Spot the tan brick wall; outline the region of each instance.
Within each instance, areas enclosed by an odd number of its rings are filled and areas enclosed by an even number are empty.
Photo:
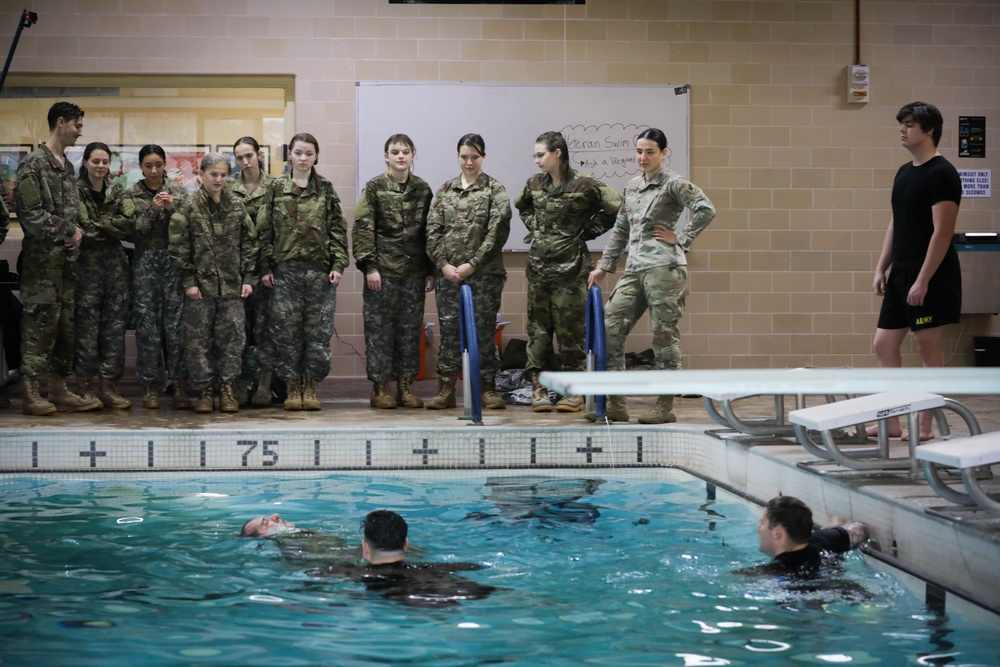
[[[39,23],[23,33],[11,72],[295,74],[296,131],[311,131],[324,143],[319,170],[332,179],[345,203],[354,202],[354,81],[362,80],[665,84],[691,83],[691,176],[717,204],[720,214],[690,253],[692,294],[682,326],[686,368],[874,365],[870,344],[879,301],[871,293],[872,272],[888,218],[890,180],[907,155],[899,146],[894,114],[901,104],[920,98],[938,104],[947,120],[940,150],[960,168],[997,168],[1000,95],[1000,3],[983,1],[861,2],[861,60],[872,68],[872,101],[866,105],[846,104],[846,67],[854,62],[854,3],[849,1],[589,0],[586,6],[390,5],[381,0],[94,0],[36,0]],[[360,275],[352,267],[339,291],[334,375],[364,376]],[[524,255],[507,255],[510,277],[502,306],[507,336],[524,336]],[[1000,332],[996,317],[976,315],[949,329],[945,341],[951,365],[971,365],[971,335]],[[987,115],[989,128],[986,160],[957,159],[956,123],[959,114]],[[1000,207],[993,198],[964,200],[959,218],[959,230],[1000,230]],[[12,34],[21,5],[3,3],[0,26]],[[650,344],[648,321],[641,321],[628,347],[641,350]],[[905,363],[916,364],[915,351],[906,343]],[[428,319],[434,322],[433,299],[427,299]],[[0,254],[10,258],[10,243]]]

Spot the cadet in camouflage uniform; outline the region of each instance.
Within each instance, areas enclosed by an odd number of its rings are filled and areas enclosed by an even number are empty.
[[[253,294],[244,301],[246,317],[246,340],[241,373],[237,381],[237,398],[241,404],[245,404],[247,392],[256,376],[258,385],[253,398],[253,404],[259,406],[270,406],[272,399],[271,380],[276,365],[274,345],[268,333],[269,298],[271,291],[258,282],[254,286]],[[252,222],[256,220],[260,208],[264,201],[268,186],[275,179],[262,169],[261,150],[256,138],[245,136],[234,142],[233,151],[236,162],[241,168],[240,173],[229,178],[226,185],[227,189],[243,203]]]
[[[8,204],[9,198],[9,194],[6,183],[2,178],[2,173],[0,173],[0,246],[4,242],[9,230],[9,220],[10,220]]]
[[[87,399],[99,399],[106,408],[129,409],[133,403],[120,395],[115,384],[123,375],[125,359],[125,333],[129,302],[129,273],[128,262],[120,241],[129,239],[131,223],[122,215],[123,187],[108,178],[111,154],[110,148],[102,142],[91,142],[85,149],[77,183],[80,202],[80,225],[84,233],[76,263],[77,287],[75,315],[76,333],[75,370],[82,395]]]
[[[531,177],[514,202],[529,233],[524,242],[531,243],[526,270],[527,286],[527,326],[528,342],[525,372],[532,380],[532,411],[549,412],[552,408],[547,389],[537,381],[542,370],[584,370],[586,365],[585,339],[587,277],[594,267],[586,242],[603,234],[613,225],[621,203],[620,197],[606,185],[570,167],[568,146],[560,132],[545,132],[537,138],[533,156],[542,172]],[[585,401],[581,396],[565,396],[556,403],[556,410],[563,412],[575,412],[583,409]],[[558,336],[560,359],[556,358],[553,346],[553,335]]]
[[[7,363],[13,367],[19,367],[20,345],[20,302],[14,298],[9,287],[2,287],[0,291],[0,331],[3,335],[3,350],[0,350],[5,356]],[[4,176],[0,171],[0,246],[4,241],[9,230],[9,211],[8,206],[9,194]],[[10,401],[5,397],[0,397],[0,407],[10,407]],[[17,304],[17,309],[14,313],[7,307],[11,304]],[[16,354],[12,349],[16,349]]]
[[[169,227],[169,257],[179,270],[185,295],[181,321],[181,337],[184,347],[184,359],[190,385],[200,395],[194,407],[195,412],[210,413],[214,408],[214,380],[220,382],[220,411],[239,412],[234,383],[240,371],[245,338],[245,320],[243,300],[251,295],[257,251],[252,223],[242,203],[225,188],[229,172],[229,161],[219,153],[207,153],[202,160],[199,172],[201,187],[171,217]]]
[[[349,262],[346,224],[341,202],[330,181],[318,174],[314,168],[319,152],[318,140],[310,134],[301,133],[294,136],[289,144],[291,171],[272,182],[258,214],[257,230],[260,241],[260,272],[265,287],[275,290],[271,296],[271,333],[277,352],[277,373],[285,379],[287,390],[285,410],[319,410],[321,406],[314,386],[329,374],[337,287]]]
[[[661,130],[651,128],[641,132],[636,141],[636,158],[643,175],[632,179],[625,188],[623,202],[607,246],[597,268],[590,274],[588,286],[602,280],[606,273],[615,271],[622,253],[628,251],[626,266],[605,306],[606,339],[609,370],[624,370],[624,351],[627,335],[645,311],[649,308],[652,327],[655,365],[657,369],[681,369],[678,322],[683,314],[685,298],[688,291],[685,251],[716,215],[714,206],[698,187],[666,168],[663,162],[667,155],[667,139]],[[675,422],[672,394],[659,397],[654,407],[638,419],[642,424]],[[626,401],[623,396],[610,396],[606,415],[608,420],[628,422],[629,418]],[[679,231],[675,228],[684,207],[691,211],[692,217],[688,225]],[[595,413],[589,412],[584,416],[591,421],[597,420]]]
[[[77,187],[71,164],[65,156],[65,148],[74,145],[82,133],[84,112],[77,105],[67,102],[56,102],[48,111],[49,138],[19,164],[16,175],[14,204],[24,235],[22,244],[23,264],[20,280],[20,296],[25,308],[22,323],[22,412],[31,415],[51,414],[59,408],[76,411],[101,409],[101,402],[87,400],[66,389],[66,378],[72,371],[74,359],[75,258],[84,234],[79,225],[79,203]],[[51,372],[55,374],[49,385],[48,400],[42,399],[39,392],[39,376]]]
[[[508,194],[501,183],[481,171],[486,145],[479,134],[467,134],[458,141],[458,159],[462,174],[444,183],[435,194],[427,224],[427,252],[438,271],[435,288],[441,339],[437,367],[439,378],[438,392],[425,406],[431,410],[455,407],[455,384],[461,364],[459,318],[460,286],[467,283],[472,289],[479,350],[481,399],[483,407],[490,409],[505,409],[505,402],[496,392],[495,379],[500,364],[495,339],[495,330],[506,273],[501,252],[509,234],[512,214]]]
[[[0,353],[6,353],[12,343],[14,336],[11,329],[18,325],[18,321],[8,321],[8,315],[13,320],[12,314],[3,306],[13,299],[8,287],[0,288],[0,316],[0,330],[3,334],[4,344],[4,350],[0,350]],[[3,173],[0,171],[0,246],[4,241],[9,230],[9,218],[8,199],[9,195]],[[5,397],[0,397],[0,407],[10,407],[10,401]],[[11,363],[11,355],[8,354],[6,360]],[[20,349],[19,343],[16,349]],[[11,298],[2,298],[7,296]]]
[[[159,395],[166,371],[174,381],[174,407],[178,409],[191,408],[186,390],[179,330],[183,297],[178,270],[170,260],[168,253],[168,231],[170,216],[188,199],[188,193],[181,185],[165,179],[166,156],[161,146],[150,144],[140,148],[139,161],[144,177],[127,191],[123,204],[123,213],[135,225],[132,240],[135,246],[132,265],[133,306],[135,327],[137,379],[143,388],[143,408],[159,408]]]
[[[432,194],[429,184],[411,173],[415,150],[412,140],[404,133],[390,136],[385,145],[385,154],[388,170],[366,184],[357,204],[352,235],[354,257],[358,268],[365,276],[363,315],[366,347],[366,366],[368,379],[374,383],[370,405],[377,408],[424,407],[422,400],[413,393],[410,386],[419,370],[425,292],[433,291],[434,279],[426,250],[426,225]],[[389,379],[395,379],[397,383],[395,398],[388,391]]]

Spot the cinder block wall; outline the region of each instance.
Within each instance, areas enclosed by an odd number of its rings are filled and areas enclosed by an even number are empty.
[[[895,170],[908,156],[899,144],[895,112],[904,103],[920,98],[939,105],[947,121],[940,151],[960,168],[993,169],[998,166],[998,131],[990,127],[986,159],[957,159],[957,116],[982,115],[995,124],[1000,106],[1000,3],[976,1],[862,1],[860,60],[871,67],[872,101],[866,105],[846,104],[847,67],[855,62],[855,4],[849,0],[588,0],[586,6],[389,5],[385,0],[112,0],[36,0],[39,23],[23,33],[11,72],[290,74],[296,75],[296,131],[312,131],[324,144],[318,169],[333,181],[345,204],[354,202],[355,80],[667,84],[691,83],[691,179],[705,189],[720,213],[689,254],[692,292],[682,327],[686,368],[712,368],[875,365],[870,349],[879,301],[871,292],[872,273],[889,215],[889,191]],[[365,376],[360,274],[352,267],[339,290],[333,376]],[[525,335],[524,255],[506,257],[510,274],[502,309],[506,337]],[[972,365],[971,335],[1000,332],[996,316],[975,315],[950,328],[945,340],[950,365]],[[964,200],[958,229],[1000,231],[1000,208],[994,198]],[[21,7],[6,1],[0,11],[2,33],[13,35]],[[642,350],[651,344],[647,320],[636,327],[628,349]],[[0,251],[8,259],[18,246],[13,238]],[[433,298],[427,298],[428,321],[436,321]],[[907,347],[904,363],[918,364],[915,351]]]

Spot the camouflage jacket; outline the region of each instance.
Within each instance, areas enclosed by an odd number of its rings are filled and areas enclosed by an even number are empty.
[[[355,209],[355,222],[352,232],[353,252],[357,268],[366,274],[377,271],[386,276],[406,278],[414,278],[428,276],[432,268],[426,253],[426,236],[427,218],[432,198],[431,189],[425,181],[412,174],[405,184],[399,184],[390,174],[386,173],[370,180],[366,185]]]
[[[219,297],[240,297],[242,284],[255,284],[254,265],[257,254],[252,224],[242,203],[230,192],[223,190],[220,203],[216,204],[203,189],[198,189],[171,217],[169,225],[169,252],[171,260],[179,268],[183,289],[198,286],[204,296]]]
[[[49,148],[43,143],[19,164],[16,175],[14,204],[26,243],[35,243],[62,247],[64,240],[75,234],[79,226],[79,202],[77,186],[72,166],[68,159],[63,167]]]
[[[531,244],[527,266],[527,276],[547,280],[584,277],[593,269],[593,262],[585,242],[607,232],[614,223],[622,200],[611,188],[591,177],[572,169],[569,181],[553,187],[551,176],[542,172],[531,177],[515,200],[515,204],[528,231],[524,241]]]
[[[318,264],[328,271],[344,272],[349,263],[346,222],[341,202],[331,182],[314,171],[305,190],[294,184],[290,173],[271,181],[255,222],[260,245],[259,273],[264,276],[273,273],[276,266],[284,261],[295,260]]]
[[[93,191],[85,177],[77,181],[80,204],[80,225],[83,230],[82,249],[96,248],[108,245],[119,246],[122,240],[128,240],[131,234],[131,225],[122,214],[122,204],[124,197],[124,187],[107,179],[102,203],[99,206],[93,195]]]
[[[666,265],[686,265],[685,251],[717,214],[712,203],[697,186],[664,167],[647,183],[642,175],[632,179],[625,188],[623,201],[609,241],[598,264],[599,268],[614,273],[623,251],[629,251],[625,271],[629,273]],[[658,223],[677,233],[678,245],[670,245],[652,237],[652,227]],[[684,208],[690,209],[693,217],[681,231],[675,228]]]
[[[159,191],[168,191],[174,198],[174,212],[179,210],[190,196],[186,189],[180,184],[164,179],[163,185],[155,192],[146,187],[145,180],[141,180],[133,185],[125,194],[122,204],[122,215],[129,221],[131,238],[137,250],[155,249],[166,250],[168,246],[168,229],[172,212],[153,207],[153,198]]]
[[[9,210],[8,206],[9,194],[5,180],[4,178],[0,180],[0,245],[5,239],[9,230]]]
[[[240,174],[231,177],[227,180],[226,187],[243,203],[252,222],[256,221],[259,210],[265,199],[268,187],[276,178],[265,172],[262,172],[260,182],[257,188],[252,192],[247,192]]]
[[[477,273],[505,275],[502,251],[509,235],[512,213],[509,199],[503,184],[482,172],[477,181],[467,189],[462,189],[461,176],[444,183],[434,196],[427,222],[427,254],[438,270],[449,264],[456,266],[469,262]]]

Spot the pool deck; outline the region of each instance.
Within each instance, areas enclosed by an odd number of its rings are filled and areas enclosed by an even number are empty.
[[[174,411],[167,396],[159,409],[63,413],[38,418],[21,415],[18,387],[8,384],[0,393],[12,399],[12,406],[0,409],[0,480],[22,474],[54,473],[68,475],[118,471],[138,475],[176,470],[185,473],[218,470],[277,473],[287,471],[422,469],[445,470],[550,467],[600,467],[679,464],[761,500],[781,493],[800,497],[812,507],[821,524],[837,514],[869,522],[883,551],[972,597],[1000,608],[1000,517],[962,510],[938,497],[920,475],[907,472],[847,472],[835,466],[818,466],[831,474],[818,474],[799,468],[797,463],[816,459],[791,437],[750,437],[726,432],[706,415],[701,398],[678,398],[675,402],[676,424],[641,426],[635,420],[655,399],[647,396],[630,398],[630,424],[590,425],[580,413],[532,413],[528,406],[510,406],[504,411],[484,411],[482,427],[461,419],[462,410],[374,410],[367,405],[371,385],[365,380],[332,378],[318,387],[323,409],[318,412],[284,412],[278,403],[269,408],[246,408],[235,414],[196,415],[190,411]],[[954,395],[972,411],[984,432],[1000,431],[1000,395]],[[774,400],[764,397],[739,402],[740,417],[751,418],[773,415]],[[417,382],[414,390],[426,400],[434,392],[436,381]],[[121,383],[122,393],[136,401],[140,392],[135,384]],[[985,488],[1000,492],[1000,465]],[[955,434],[965,429],[956,414],[946,413]],[[892,452],[903,453],[906,445],[893,439]],[[926,513],[927,508],[943,508],[943,516]]]

